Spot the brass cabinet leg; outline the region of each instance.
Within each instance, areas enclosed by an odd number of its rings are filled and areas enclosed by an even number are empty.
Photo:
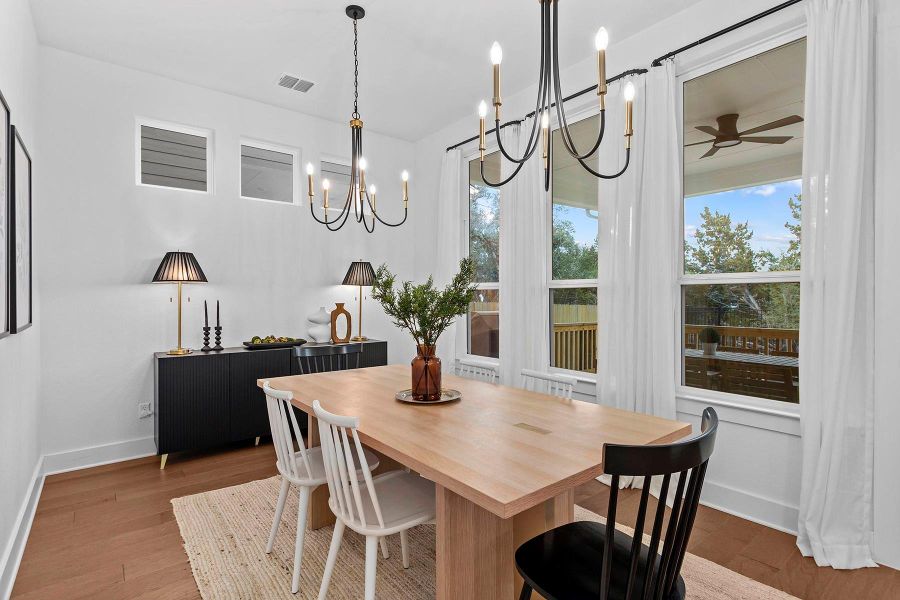
[[[258,435],[255,439],[255,446],[258,446],[260,442],[260,438]]]
[[[164,470],[167,462],[168,454],[161,454],[160,470]]]

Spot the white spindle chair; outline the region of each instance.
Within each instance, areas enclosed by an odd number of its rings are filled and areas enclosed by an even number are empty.
[[[548,394],[567,399],[571,399],[577,380],[575,377],[559,374],[546,373],[527,369],[522,369],[521,373],[523,381],[523,388],[527,390]]]
[[[329,506],[337,518],[318,598],[325,599],[345,527],[366,537],[365,566],[365,600],[373,600],[375,595],[378,539],[396,533],[400,533],[403,567],[409,568],[407,529],[431,521],[435,518],[435,495],[434,484],[415,474],[400,470],[391,471],[372,478],[370,465],[357,433],[359,422],[357,417],[341,416],[326,412],[317,399],[312,406],[318,422],[329,493]],[[362,472],[363,481],[347,475],[358,469]]]
[[[499,375],[496,365],[486,361],[482,361],[475,359],[458,359],[458,376],[482,381],[494,384],[498,383]]]
[[[267,554],[272,552],[290,485],[298,487],[299,495],[292,587],[292,593],[297,593],[299,586],[301,561],[306,527],[307,511],[311,490],[327,482],[321,447],[306,448],[301,433],[296,416],[291,403],[293,396],[291,392],[272,389],[267,380],[263,387],[266,398],[270,427],[277,458],[277,469],[282,477],[282,481],[273,522],[266,549]],[[379,461],[378,456],[366,450],[366,456],[372,468],[377,468]],[[362,474],[357,471],[357,477]]]

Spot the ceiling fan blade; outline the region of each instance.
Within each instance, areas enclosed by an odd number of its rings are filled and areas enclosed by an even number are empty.
[[[711,149],[699,158],[703,159],[702,158],[710,157],[717,153],[719,149],[719,148],[714,146],[710,148]]]
[[[740,137],[741,142],[749,142],[769,144],[783,144],[793,138],[793,136],[759,136],[755,137]]]
[[[685,144],[685,146],[683,147],[688,147],[700,145],[709,144],[715,141],[716,140],[704,140],[706,141],[697,142],[689,144]]]
[[[803,118],[797,115],[787,117],[738,133],[742,136],[750,134],[758,133],[778,128],[797,123],[802,122]]]
[[[713,136],[717,137],[722,134],[716,129],[710,126],[703,125],[705,126],[696,126],[695,129]]]

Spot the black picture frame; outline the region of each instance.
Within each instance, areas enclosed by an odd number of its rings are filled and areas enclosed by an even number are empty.
[[[10,163],[9,186],[10,190],[9,213],[10,232],[9,239],[9,295],[10,313],[9,325],[11,334],[19,333],[33,325],[33,254],[32,231],[32,160],[18,129],[13,125],[10,130]],[[19,150],[27,161],[27,175],[24,179],[27,185],[27,199],[24,205],[28,207],[25,220],[20,213],[22,208],[19,202],[22,181],[19,176]],[[20,283],[18,273],[20,265],[18,254],[23,253],[22,263],[27,266],[27,308],[19,307]],[[27,232],[26,242],[20,243],[20,232]],[[27,321],[21,320],[21,315],[27,311]]]
[[[12,196],[10,192],[11,167],[10,158],[12,150],[11,139],[12,130],[10,109],[1,91],[0,94],[0,311],[0,339],[10,335],[12,319],[10,309],[9,276],[12,262],[9,255],[11,224],[10,226],[9,213]]]

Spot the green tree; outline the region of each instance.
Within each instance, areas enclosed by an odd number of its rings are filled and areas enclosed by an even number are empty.
[[[701,215],[702,221],[695,234],[696,244],[685,243],[685,272],[693,274],[751,272],[756,270],[757,258],[749,243],[754,235],[747,222],[733,224],[730,214],[712,212],[706,206]]]
[[[500,203],[498,190],[484,185],[470,185],[470,205],[469,256],[474,261],[475,269],[475,282],[499,282]]]

